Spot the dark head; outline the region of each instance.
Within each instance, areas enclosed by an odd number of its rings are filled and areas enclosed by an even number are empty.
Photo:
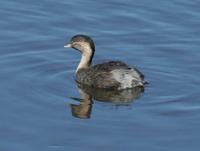
[[[93,54],[95,50],[95,46],[93,41],[89,36],[83,35],[74,35],[76,36],[72,37],[70,43],[64,46],[66,48],[70,47],[78,50],[82,53],[85,54],[85,53],[88,54]]]

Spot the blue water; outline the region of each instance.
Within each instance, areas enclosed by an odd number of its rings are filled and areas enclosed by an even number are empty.
[[[104,150],[113,151],[123,151],[127,150],[150,151],[199,151],[200,145],[200,92],[200,65],[200,3],[196,0],[176,0],[166,1],[156,0],[152,1],[142,0],[109,0],[96,1],[88,0],[84,1],[76,0],[59,1],[51,0],[29,1],[21,0],[0,1],[0,84],[0,151],[7,151],[67,151],[77,151],[81,150],[92,151]],[[96,46],[96,51],[94,63],[98,63],[108,59],[120,60],[135,66],[144,73],[150,84],[135,98],[127,102],[116,102],[100,101],[94,98],[85,104],[80,99],[80,94],[74,79],[74,74],[80,58],[80,54],[72,49],[63,49],[64,44],[74,35],[79,33],[89,35],[94,39]],[[78,107],[82,104],[89,112],[85,119],[73,114],[73,106]]]

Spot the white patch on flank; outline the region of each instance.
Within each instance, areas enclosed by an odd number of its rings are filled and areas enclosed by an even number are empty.
[[[116,69],[112,71],[111,70],[112,76],[113,74],[114,79],[120,83],[120,88],[118,89],[123,89],[135,87],[141,85],[143,85],[141,81],[141,78],[140,78],[138,73],[135,70],[131,69],[132,70],[128,69]],[[138,81],[135,83],[134,85],[134,81]]]

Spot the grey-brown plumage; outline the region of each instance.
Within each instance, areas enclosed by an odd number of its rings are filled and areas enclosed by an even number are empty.
[[[111,61],[100,64],[95,65],[90,67],[95,50],[95,46],[93,41],[90,37],[83,35],[77,35],[73,37],[72,38],[70,44],[69,44],[64,47],[71,47],[78,50],[82,53],[82,57],[78,67],[77,66],[76,75],[76,81],[80,84],[87,85],[95,88],[110,89],[115,89],[119,90],[124,89],[131,88],[139,86],[145,86],[143,85],[147,82],[144,81],[144,76],[140,71],[135,68],[131,68],[127,65],[124,63],[120,61]]]

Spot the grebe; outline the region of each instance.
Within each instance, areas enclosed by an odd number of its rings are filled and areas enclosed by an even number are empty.
[[[143,87],[147,82],[144,80],[144,76],[139,70],[135,68],[131,68],[127,65],[124,63],[120,61],[111,61],[91,66],[91,65],[95,50],[95,46],[93,41],[89,36],[83,35],[74,35],[76,36],[72,37],[70,43],[64,46],[66,48],[73,48],[81,52],[82,56],[79,64],[76,70],[76,81],[77,83],[89,86],[93,88],[107,89],[112,90],[120,90],[127,89],[139,86]]]

